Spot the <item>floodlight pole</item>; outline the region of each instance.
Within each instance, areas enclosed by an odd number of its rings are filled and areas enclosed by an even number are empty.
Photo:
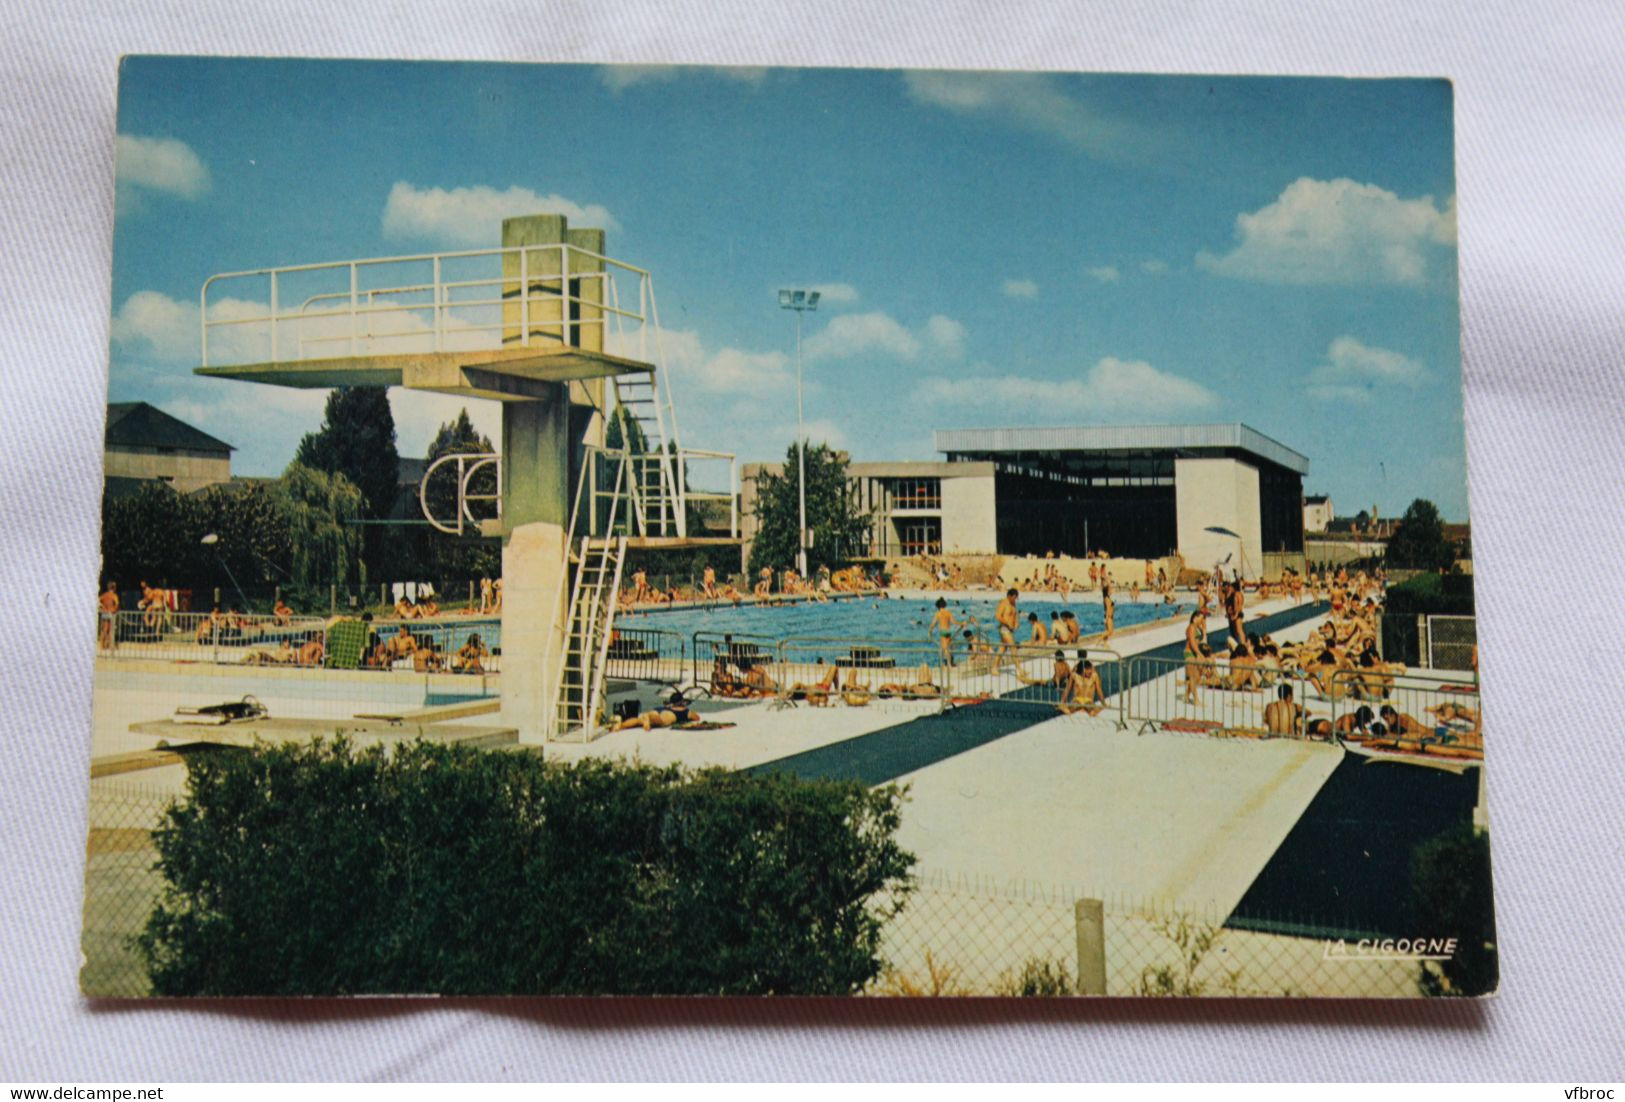
[[[798,469],[798,492],[799,504],[798,527],[797,571],[803,583],[808,579],[808,572],[806,548],[807,540],[806,495],[806,442],[803,413],[802,356],[802,314],[808,310],[816,310],[820,295],[818,291],[780,290],[780,308],[794,310],[796,319],[796,369],[797,391]]]
[[[212,547],[220,564],[228,576],[242,603],[242,611],[246,614],[251,613],[249,602],[236,579],[219,548],[219,538],[217,533],[210,532],[200,539],[200,543]]]

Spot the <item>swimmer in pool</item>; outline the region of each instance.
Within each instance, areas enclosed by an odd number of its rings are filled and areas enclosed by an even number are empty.
[[[951,667],[954,663],[952,652],[952,641],[953,631],[960,624],[954,618],[945,598],[937,598],[936,610],[929,627],[929,632],[937,638],[944,663]]]
[[[996,664],[1000,665],[1015,656],[1015,633],[1019,625],[1019,615],[1016,604],[1019,593],[1013,586],[998,604],[995,611],[995,617],[999,630],[1000,642],[995,659]]]

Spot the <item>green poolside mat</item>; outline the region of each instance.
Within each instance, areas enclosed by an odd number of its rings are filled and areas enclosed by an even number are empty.
[[[371,625],[359,620],[344,619],[334,624],[327,630],[325,643],[326,653],[325,667],[333,669],[358,669],[364,652]]]

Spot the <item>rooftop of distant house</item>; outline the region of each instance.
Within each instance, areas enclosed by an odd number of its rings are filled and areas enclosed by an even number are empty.
[[[201,452],[214,452],[228,455],[236,448],[145,402],[108,403],[104,446],[111,448],[148,447]]]

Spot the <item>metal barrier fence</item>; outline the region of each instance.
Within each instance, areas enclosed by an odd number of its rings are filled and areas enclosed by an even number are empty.
[[[456,673],[500,673],[502,658],[500,642],[493,646],[491,628],[499,628],[499,620],[384,619],[372,621],[375,640],[370,659],[363,663],[371,668],[423,672],[438,671]]]
[[[262,615],[221,615],[154,610],[138,612],[121,612],[114,615],[111,646],[107,646],[107,622],[102,620],[98,630],[98,653],[104,657],[133,658],[223,664],[319,664],[301,660],[298,650],[313,639],[322,639],[326,623],[318,618],[298,617],[285,621]]]
[[[688,671],[685,639],[677,633],[660,629],[628,628],[614,628],[608,645],[605,672],[607,677],[633,680],[656,681],[675,683],[681,680]]]
[[[324,659],[306,645],[325,641],[329,621],[312,617],[296,617],[283,621],[273,616],[166,612],[121,612],[115,615],[110,647],[104,621],[98,631],[98,655],[103,657],[227,665],[321,667]],[[384,620],[372,621],[374,644],[368,647],[363,667],[426,672],[500,673],[501,645],[491,646],[489,634],[495,620]]]
[[[955,694],[952,668],[941,666],[939,647],[926,640],[861,640],[826,637],[795,637],[779,640],[775,648],[773,665],[778,687],[776,697],[782,703],[805,701],[811,704],[925,703],[940,708],[949,705]]]
[[[1470,670],[1474,668],[1474,654],[1476,650],[1476,617],[1453,615],[1420,615],[1417,633],[1420,641],[1420,665],[1432,668],[1456,670]]]
[[[1045,885],[934,873],[923,874],[881,933],[885,971],[866,991],[876,995],[1005,995],[1276,996],[1404,997],[1419,995],[1422,965],[1413,960],[1350,955],[1336,951],[1336,939],[1352,933],[1318,928],[1313,920],[1285,917],[1268,925],[1271,931],[1229,928],[1215,905],[1111,898]]]
[[[774,687],[782,681],[775,669],[779,637],[764,634],[711,632],[700,630],[690,636],[691,679],[719,696],[772,696],[776,690],[766,687],[769,681]],[[751,688],[742,683],[753,680],[757,687]],[[753,679],[752,671],[761,671]]]
[[[1127,665],[1121,653],[1106,647],[1082,645],[1055,646],[1026,644],[1016,646],[1006,655],[995,645],[974,654],[958,654],[948,673],[954,697],[959,699],[988,698],[983,708],[998,709],[1001,705],[1043,709],[1074,715],[1112,714],[1118,727],[1127,726]]]
[[[954,650],[952,663],[944,663],[939,644],[929,640],[864,639],[816,636],[787,638],[701,631],[691,635],[692,678],[718,694],[773,698],[788,704],[810,698],[815,703],[866,704],[891,701],[936,701],[941,708],[973,699],[994,710],[1003,704],[1024,709],[1093,716],[1108,712],[1119,726],[1126,726],[1126,662],[1119,652],[1096,646],[1063,648],[1066,672],[1059,671],[1056,647],[1021,645],[1006,655],[993,649],[971,653]],[[1083,675],[1094,674],[1096,691],[1079,704],[1073,673],[1087,659]]]
[[[1243,665],[1211,660],[1191,661],[1137,655],[1128,660],[1132,687],[1127,694],[1127,719],[1138,723],[1140,732],[1155,728],[1200,734],[1235,735],[1258,737],[1305,737],[1313,720],[1333,718],[1330,702],[1317,695],[1313,682],[1303,675],[1257,664]],[[1293,702],[1299,706],[1272,736],[1266,717],[1266,708],[1277,699],[1282,685],[1291,686]]]
[[[1381,723],[1385,736],[1425,745],[1425,752],[1442,757],[1482,758],[1483,745],[1481,704],[1477,685],[1462,681],[1452,681],[1442,676],[1411,672],[1400,674],[1379,673],[1373,670],[1349,669],[1337,671],[1332,677],[1334,724],[1352,724],[1364,707],[1370,713],[1363,727]]]

